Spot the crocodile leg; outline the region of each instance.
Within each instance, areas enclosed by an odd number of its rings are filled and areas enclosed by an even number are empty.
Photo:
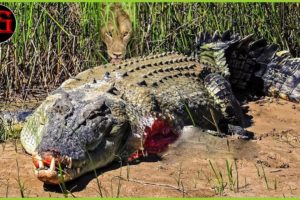
[[[213,119],[216,124],[218,132],[222,131],[228,134],[232,134],[245,139],[249,139],[250,137],[249,133],[244,130],[244,120],[242,111],[240,106],[232,91],[230,83],[222,76],[216,73],[211,73],[204,78],[204,84],[209,93],[214,99],[214,101],[221,110],[224,118],[216,122],[213,112],[211,113]],[[214,133],[210,131],[208,133]]]

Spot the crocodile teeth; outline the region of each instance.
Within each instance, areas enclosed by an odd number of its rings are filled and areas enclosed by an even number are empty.
[[[50,170],[53,171],[55,171],[55,160],[56,159],[52,158],[50,166]]]
[[[42,158],[38,155],[36,155],[35,158],[38,162],[39,168],[40,169],[44,168],[44,163],[43,165]]]
[[[38,162],[40,170],[41,169],[45,168],[44,167],[44,165],[42,161],[42,160],[39,160]]]

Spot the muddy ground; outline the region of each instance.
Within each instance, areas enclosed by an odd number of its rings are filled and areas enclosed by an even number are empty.
[[[117,162],[106,169],[97,170],[100,185],[100,191],[93,173],[88,174],[66,185],[67,189],[71,191],[71,195],[78,197],[118,197],[206,197],[222,195],[232,197],[261,197],[266,196],[283,197],[300,196],[300,105],[282,100],[277,100],[273,98],[266,98],[249,104],[248,115],[254,118],[248,117],[249,125],[248,130],[254,132],[256,139],[248,141],[239,140],[233,137],[220,138],[204,134],[196,129],[192,129],[166,152],[162,157],[147,158],[141,162],[121,167]],[[0,197],[20,197],[22,190],[25,197],[64,197],[59,187],[45,185],[34,177],[33,166],[30,156],[24,153],[19,143],[8,143],[0,145]],[[230,176],[230,170],[226,170],[226,159],[232,167],[232,176]],[[237,171],[234,165],[236,159]]]

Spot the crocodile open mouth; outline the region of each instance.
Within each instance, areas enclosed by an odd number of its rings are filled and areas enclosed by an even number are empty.
[[[58,184],[67,181],[72,180],[76,175],[80,174],[81,170],[81,168],[72,168],[72,160],[70,157],[66,156],[54,156],[48,153],[45,153],[41,155],[37,154],[33,154],[32,157],[33,162],[35,167],[35,174],[39,180],[40,180],[48,184]]]

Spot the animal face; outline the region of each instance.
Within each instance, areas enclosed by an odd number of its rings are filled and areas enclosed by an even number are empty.
[[[51,184],[57,184],[63,181],[68,181],[76,178],[89,171],[106,165],[114,160],[125,143],[130,132],[130,126],[125,114],[124,102],[116,99],[107,94],[101,94],[93,97],[85,96],[80,89],[75,92],[68,92],[58,91],[53,97],[53,103],[44,111],[47,117],[46,124],[40,124],[36,123],[36,128],[41,130],[41,137],[40,142],[33,154],[33,161],[35,166],[35,170],[37,178],[46,183]]]
[[[100,31],[101,33],[101,38],[102,40],[105,44],[107,48],[107,52],[109,57],[110,58],[112,63],[116,63],[125,58],[126,50],[126,48],[132,36],[132,24],[130,19],[128,15],[122,8],[119,4],[113,4],[110,9],[111,11],[109,18],[109,20],[103,27],[102,26]]]

